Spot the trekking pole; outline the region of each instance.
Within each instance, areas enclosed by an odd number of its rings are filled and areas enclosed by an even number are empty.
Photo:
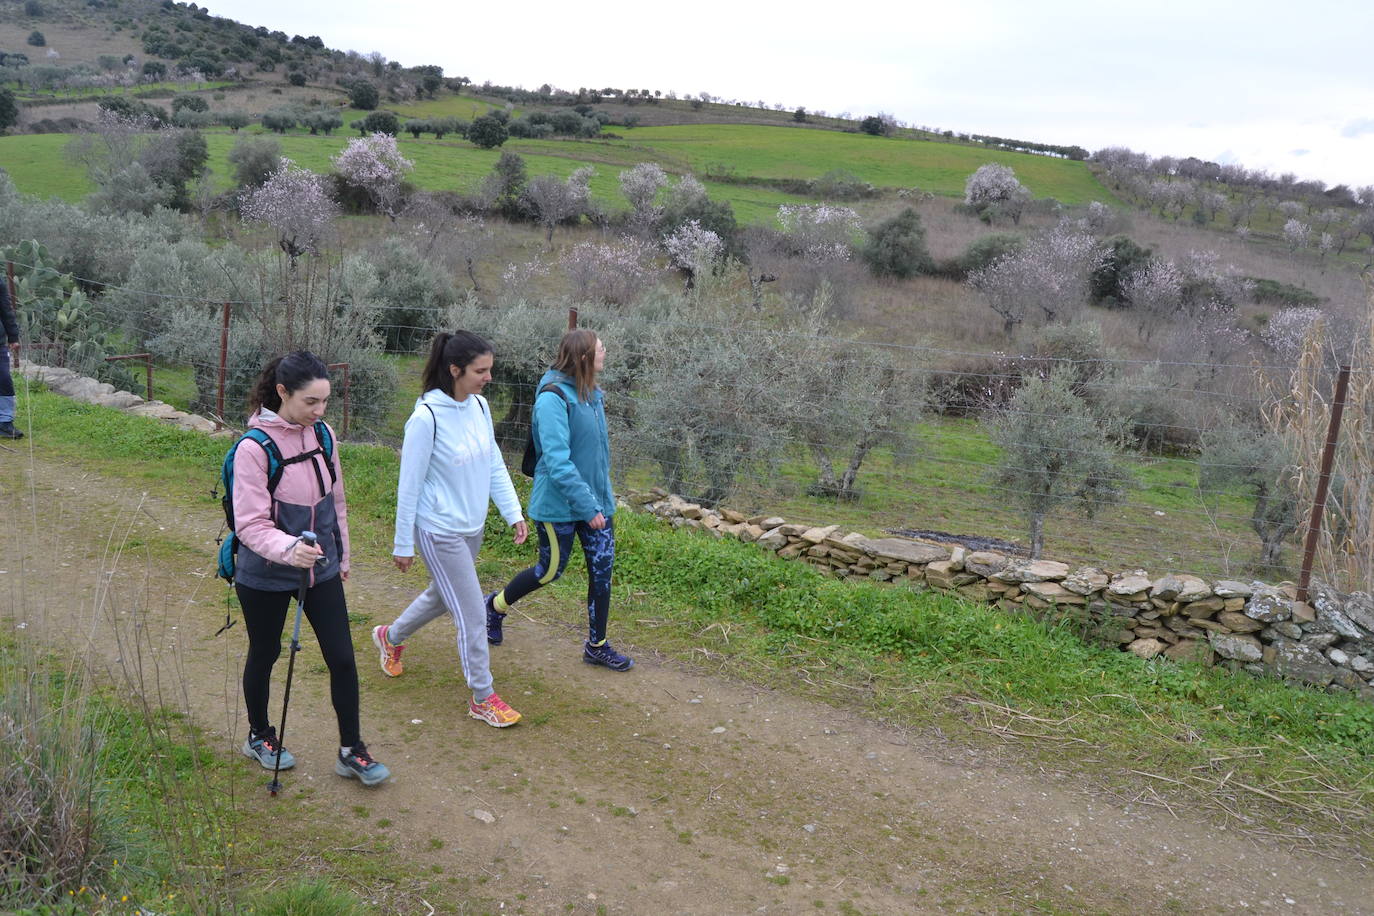
[[[283,699],[283,709],[280,721],[280,729],[277,736],[278,746],[272,780],[268,787],[271,797],[276,797],[281,788],[278,778],[286,731],[286,721],[294,668],[294,660],[300,648],[299,641],[304,602],[309,585],[312,568],[306,568],[301,571],[301,582],[297,596],[296,611],[288,664],[288,669]],[[303,531],[299,539],[308,546],[314,546],[316,542],[316,534],[310,531]]]

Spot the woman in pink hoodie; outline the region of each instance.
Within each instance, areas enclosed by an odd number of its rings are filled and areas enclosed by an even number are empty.
[[[389,777],[388,769],[373,758],[360,738],[358,678],[343,586],[349,571],[349,541],[342,473],[336,448],[326,451],[324,441],[335,442],[333,432],[323,420],[331,392],[326,364],[309,351],[294,351],[267,364],[251,394],[249,428],[265,431],[281,455],[276,487],[269,486],[269,457],[265,446],[247,436],[239,440],[234,456],[233,511],[239,543],[235,584],[250,642],[242,682],[251,730],[242,752],[268,769],[293,767],[295,758],[281,745],[267,715],[271,669],[279,656],[288,607],[305,569],[309,582],[304,608],[330,673],[331,697],[338,721],[340,747],[334,771],[371,787]],[[309,546],[299,538],[303,531],[315,531],[318,543]]]

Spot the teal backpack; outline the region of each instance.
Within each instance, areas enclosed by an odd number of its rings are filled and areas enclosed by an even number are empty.
[[[332,487],[337,481],[333,458],[335,443],[326,424],[318,420],[313,427],[320,444],[319,448],[285,459],[277,445],[265,431],[259,428],[250,429],[229,449],[223,460],[219,484],[215,489],[214,494],[222,487],[224,491],[221,501],[228,533],[220,542],[216,575],[232,584],[236,570],[236,557],[239,544],[233,510],[234,459],[239,443],[245,440],[255,441],[266,453],[268,468],[267,486],[269,494],[273,494],[287,465],[310,459],[319,454],[324,456]]]

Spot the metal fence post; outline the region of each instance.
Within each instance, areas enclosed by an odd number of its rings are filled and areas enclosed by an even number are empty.
[[[1317,486],[1304,551],[1298,588],[1298,600],[1304,603],[1308,602],[1312,568],[1328,494],[1332,467],[1347,393],[1351,367],[1347,365],[1341,365],[1338,374],[1327,435],[1323,450]]]
[[[341,369],[343,374],[343,411],[341,429],[342,435],[346,437],[349,431],[350,419],[350,402],[351,380],[349,363],[333,363],[327,365],[327,369],[332,370]]]
[[[229,326],[231,310],[229,302],[224,302],[223,307],[219,365],[216,404],[216,424],[222,427],[225,414],[225,391],[227,368],[227,357]]]
[[[568,314],[568,329],[569,331],[577,329],[578,325],[578,309],[575,307],[569,307]]]

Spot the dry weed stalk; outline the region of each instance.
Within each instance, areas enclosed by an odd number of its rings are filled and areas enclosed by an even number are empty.
[[[1374,282],[1367,280],[1365,309],[1355,325],[1358,331],[1349,341],[1330,339],[1322,322],[1316,322],[1305,337],[1297,364],[1287,380],[1256,370],[1268,400],[1262,411],[1267,426],[1291,443],[1293,454],[1299,457],[1294,473],[1303,513],[1297,535],[1300,542],[1306,538],[1330,416],[1337,364],[1351,365],[1352,369],[1339,440],[1332,469],[1331,486],[1317,548],[1314,577],[1344,591],[1374,591]]]

